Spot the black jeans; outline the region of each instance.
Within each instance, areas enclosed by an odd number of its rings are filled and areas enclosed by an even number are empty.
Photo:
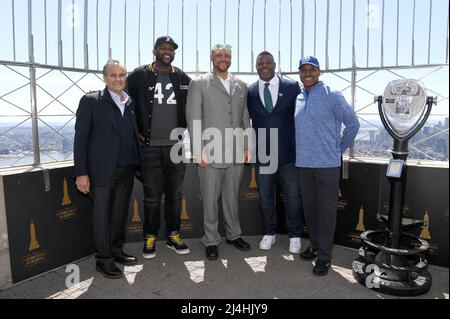
[[[318,250],[318,259],[325,260],[331,260],[335,229],[336,225],[339,190],[340,167],[330,168],[301,168],[299,170],[300,189],[303,203],[305,218],[310,234],[311,246]]]
[[[161,203],[163,193],[165,194],[164,203],[164,208],[167,233],[180,230],[180,224],[181,202],[183,194],[183,185],[185,170],[185,163],[174,164],[170,158],[170,152],[171,146],[153,147],[143,146],[143,167],[142,172],[144,183],[144,211],[145,215],[144,228],[144,235],[153,235],[158,236],[160,225]]]

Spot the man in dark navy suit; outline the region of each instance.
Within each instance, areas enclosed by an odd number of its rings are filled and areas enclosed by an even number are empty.
[[[257,158],[255,167],[258,187],[260,194],[260,205],[263,221],[263,237],[260,243],[260,249],[269,250],[276,240],[277,215],[274,203],[274,197],[277,181],[279,181],[284,195],[284,201],[286,221],[286,228],[290,239],[289,252],[299,254],[301,247],[300,237],[302,226],[300,215],[300,194],[297,168],[295,166],[295,134],[294,115],[296,99],[300,92],[300,88],[297,82],[281,78],[275,74],[276,63],[272,54],[264,50],[257,56],[256,67],[259,77],[258,81],[250,85],[248,92],[248,108],[253,127],[257,134]],[[266,171],[270,163],[264,163],[266,153],[270,155],[271,151],[275,153],[268,157],[276,160],[278,165],[275,172]],[[261,134],[266,134],[266,145],[260,144]],[[265,146],[265,151],[260,149]]]
[[[122,251],[125,240],[125,233],[129,204],[133,187],[135,170],[139,158],[134,105],[131,99],[124,90],[126,77],[126,70],[117,60],[109,60],[103,69],[103,76],[106,87],[103,91],[87,94],[81,98],[76,115],[74,150],[74,173],[77,189],[84,194],[89,194],[93,200],[93,223],[95,246],[97,251],[96,260],[96,269],[106,277],[111,278],[118,278],[122,276],[122,272],[113,262],[130,265],[136,263],[136,257],[128,255]]]

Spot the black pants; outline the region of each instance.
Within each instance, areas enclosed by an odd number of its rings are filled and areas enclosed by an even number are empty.
[[[180,230],[180,224],[181,202],[183,194],[183,185],[185,170],[185,163],[174,164],[170,158],[170,146],[154,147],[143,146],[143,164],[142,173],[144,181],[144,210],[145,214],[144,229],[144,235],[158,235],[160,225],[161,203],[163,193],[165,194],[164,201],[164,208],[167,233]]]
[[[337,208],[339,192],[339,188],[340,167],[333,168],[299,168],[300,191],[302,198],[305,218],[310,234],[311,243],[313,248],[318,249],[318,259],[325,260],[331,260],[337,214]]]
[[[96,260],[103,263],[109,263],[113,262],[113,257],[121,254],[123,246],[125,242],[127,220],[130,200],[134,182],[134,177],[135,167],[131,166],[126,168],[116,168],[111,181],[107,186],[93,186],[92,190],[93,202],[93,224],[95,245],[97,252]]]

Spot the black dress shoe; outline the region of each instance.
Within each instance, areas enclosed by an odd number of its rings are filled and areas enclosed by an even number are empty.
[[[323,276],[327,275],[328,272],[331,265],[330,261],[321,260],[317,260],[315,265],[313,268],[313,273],[314,275]]]
[[[96,270],[104,275],[105,277],[114,279],[122,277],[122,271],[113,263],[103,263],[97,262],[96,265]]]
[[[218,246],[216,245],[210,245],[212,246],[207,246],[206,249],[205,255],[208,260],[217,260],[218,258]]]
[[[246,242],[240,237],[232,241],[227,239],[226,242],[233,245],[238,249],[244,251],[248,251],[251,249],[250,245]]]
[[[311,248],[313,247],[308,247],[306,250],[299,255],[301,259],[308,260],[312,260],[317,257],[317,249]]]
[[[114,256],[114,261],[123,265],[133,265],[137,263],[137,258],[133,256],[122,253],[122,255],[116,256]]]

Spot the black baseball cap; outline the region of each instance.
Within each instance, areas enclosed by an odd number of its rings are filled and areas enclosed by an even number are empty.
[[[161,45],[167,43],[171,45],[172,45],[175,50],[179,47],[178,46],[174,40],[169,36],[160,36],[162,37],[158,37],[154,45],[154,49],[155,49]]]

